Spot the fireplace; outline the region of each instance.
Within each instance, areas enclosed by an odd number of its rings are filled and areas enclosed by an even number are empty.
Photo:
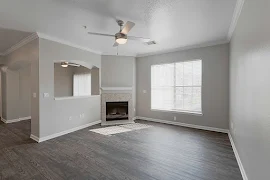
[[[127,120],[129,119],[128,110],[128,101],[124,101],[126,102],[106,102],[106,121],[110,121],[123,120]]]

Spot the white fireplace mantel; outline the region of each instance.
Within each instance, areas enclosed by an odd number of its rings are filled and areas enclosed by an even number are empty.
[[[133,89],[133,87],[101,87],[101,90],[106,91],[132,91]]]

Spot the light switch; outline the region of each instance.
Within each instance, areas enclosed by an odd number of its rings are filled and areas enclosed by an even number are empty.
[[[33,93],[33,98],[36,98],[36,93]]]
[[[48,98],[49,97],[49,93],[44,93],[44,98]]]
[[[143,90],[143,93],[146,94],[148,92],[145,90]]]

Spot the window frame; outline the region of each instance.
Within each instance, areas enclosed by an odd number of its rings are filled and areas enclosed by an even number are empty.
[[[165,62],[157,64],[152,64],[150,67],[150,75],[151,73],[150,81],[151,81],[150,85],[150,89],[151,93],[150,100],[151,111],[164,112],[170,112],[182,114],[186,114],[202,116],[203,114],[203,106],[202,108],[203,100],[203,96],[202,98],[203,90],[203,63],[202,59],[194,59],[190,60],[186,60],[182,61],[170,62],[169,63]],[[180,63],[189,62],[192,61],[201,61],[201,86],[181,86],[172,86],[174,89],[174,94],[175,96],[175,91],[177,87],[201,87],[201,111],[192,111],[176,109],[169,109],[171,110],[165,109],[160,109],[152,108],[152,67],[155,66],[162,65],[173,64]],[[176,72],[177,71],[174,71],[174,75]],[[174,82],[175,80],[177,78],[174,78]],[[171,86],[167,86],[165,87],[169,87]],[[175,75],[174,77],[176,77]],[[174,99],[175,101],[175,98]]]

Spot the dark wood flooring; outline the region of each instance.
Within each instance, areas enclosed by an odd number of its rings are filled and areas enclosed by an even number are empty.
[[[109,136],[105,136],[89,132],[88,128],[57,138],[39,144],[30,139],[30,120],[6,125],[0,122],[0,179],[6,179],[23,180],[34,179],[38,180],[47,179],[57,180],[68,179],[75,179],[82,180],[86,179],[139,180],[238,180],[242,179],[234,154],[227,135],[225,134],[161,124],[141,121],[136,122],[151,124],[155,127]],[[90,128],[96,128],[101,127],[98,125]]]

